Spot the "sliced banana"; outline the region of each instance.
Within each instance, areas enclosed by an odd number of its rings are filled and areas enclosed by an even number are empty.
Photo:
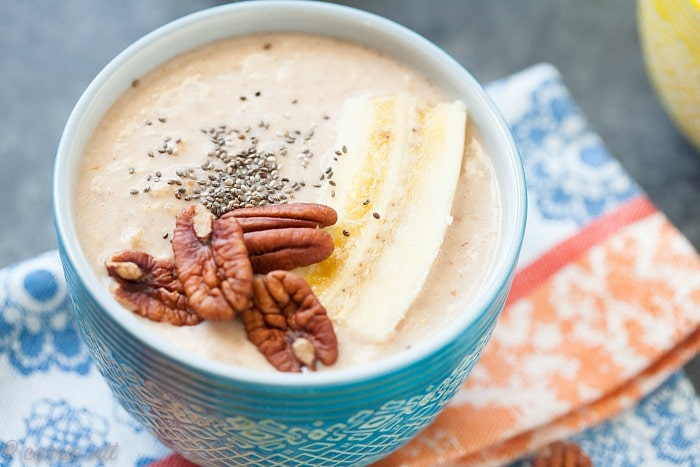
[[[440,249],[447,228],[452,220],[450,213],[463,158],[467,115],[465,106],[461,102],[443,103],[428,107],[409,96],[353,98],[347,101],[340,120],[339,141],[343,148],[331,167],[332,177],[324,186],[320,201],[336,209],[339,221],[328,229],[335,241],[334,254],[322,262],[301,271],[333,319],[364,340],[379,343],[389,338],[421,290]]]

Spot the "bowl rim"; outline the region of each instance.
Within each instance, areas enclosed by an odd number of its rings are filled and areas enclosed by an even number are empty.
[[[82,94],[68,118],[58,146],[53,175],[53,208],[56,233],[64,254],[87,291],[116,324],[138,341],[178,365],[219,378],[276,387],[298,387],[306,388],[349,384],[372,379],[407,368],[435,354],[467,332],[491,307],[501,292],[509,286],[516,267],[525,229],[527,199],[522,161],[505,120],[480,83],[458,62],[423,36],[387,18],[355,8],[327,3],[298,0],[269,0],[264,2],[241,2],[208,8],[182,17],[157,28],[134,42],[115,57],[98,73]],[[134,320],[123,320],[124,310],[100,282],[92,270],[79,244],[73,216],[73,203],[70,189],[63,184],[80,155],[74,148],[79,131],[87,113],[94,110],[96,96],[115,73],[144,51],[171,38],[189,27],[244,13],[265,15],[284,13],[302,15],[320,15],[340,21],[349,22],[395,40],[421,57],[429,57],[447,73],[455,75],[468,95],[474,96],[475,103],[467,108],[470,115],[478,114],[481,120],[489,122],[488,130],[478,125],[479,132],[494,150],[494,145],[503,151],[504,173],[509,174],[510,197],[504,197],[505,190],[501,189],[502,227],[508,227],[507,236],[501,239],[495,261],[483,286],[487,290],[466,307],[473,311],[461,313],[456,321],[410,349],[363,366],[298,375],[281,372],[256,371],[213,360],[187,352],[153,333]],[[340,37],[362,43],[361,39]],[[171,57],[156,62],[154,67]]]

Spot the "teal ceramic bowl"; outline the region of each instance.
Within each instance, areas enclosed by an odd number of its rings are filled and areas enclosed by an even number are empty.
[[[110,62],[85,91],[67,122],[57,154],[54,177],[54,210],[56,227],[65,274],[82,336],[91,350],[97,366],[123,407],[165,444],[193,462],[204,465],[304,465],[325,466],[362,465],[376,461],[404,445],[430,423],[453,396],[476,363],[491,334],[509,290],[523,236],[526,207],[525,185],[520,158],[506,124],[478,82],[461,66],[429,41],[391,21],[355,9],[317,2],[240,2],[207,10],[177,20],[140,39]],[[491,157],[501,191],[503,214],[497,254],[477,298],[451,326],[405,352],[359,368],[304,374],[257,372],[229,366],[189,354],[150,334],[105,290],[89,266],[81,248],[75,224],[72,192],[85,143],[103,114],[134,79],[177,54],[212,40],[262,31],[300,31],[334,36],[368,45],[385,52],[427,74],[446,94],[464,101]]]

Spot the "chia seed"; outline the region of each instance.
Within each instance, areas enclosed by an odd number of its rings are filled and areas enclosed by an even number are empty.
[[[247,125],[242,128],[230,128],[225,125],[200,130],[208,136],[213,147],[207,154],[209,158],[199,167],[206,173],[196,179],[191,172],[187,175],[197,182],[190,192],[182,186],[175,193],[176,198],[189,200],[196,199],[217,217],[231,210],[246,207],[285,203],[295,189],[288,178],[279,178],[281,165],[277,163],[277,157],[282,152],[287,153],[284,145],[276,153],[274,149],[264,150],[258,147],[259,137],[253,134],[253,128]],[[256,126],[263,131],[267,130],[269,125],[263,121]],[[281,135],[286,138],[293,138],[286,132]],[[247,140],[243,147],[239,141]],[[184,174],[176,172],[182,179]]]

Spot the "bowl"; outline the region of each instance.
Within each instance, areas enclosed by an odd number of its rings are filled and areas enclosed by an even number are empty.
[[[383,458],[412,439],[438,415],[467,378],[489,339],[510,288],[525,228],[526,194],[521,160],[505,121],[476,79],[443,51],[419,35],[384,18],[358,10],[320,2],[268,1],[235,3],[198,12],[168,24],[143,37],[118,55],[96,76],[77,103],[66,124],[57,153],[54,175],[54,217],[63,267],[81,334],[91,351],[97,367],[124,408],[170,448],[197,464],[256,465],[364,465]],[[334,36],[378,49],[421,71],[448,95],[464,102],[491,158],[502,199],[501,231],[494,260],[476,298],[450,326],[404,352],[358,368],[309,373],[303,375],[248,370],[198,357],[154,336],[128,315],[94,274],[82,250],[76,228],[72,193],[85,144],[104,113],[135,78],[182,52],[210,41],[262,31],[297,31]]]

